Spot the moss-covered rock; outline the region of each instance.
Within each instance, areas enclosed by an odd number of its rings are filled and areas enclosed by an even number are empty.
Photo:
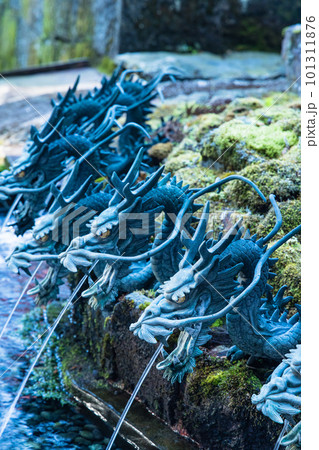
[[[301,252],[301,246],[296,236],[289,240],[289,241],[274,252],[273,256],[279,259],[274,267],[274,271],[278,274],[272,281],[271,284],[274,288],[274,292],[275,294],[282,285],[287,285],[288,287],[285,295],[292,295],[294,300],[290,302],[290,307],[295,303],[300,303],[301,297],[301,262],[300,258]]]
[[[283,202],[278,205],[280,209],[282,216],[283,221],[282,226],[280,230],[277,235],[279,237],[286,234],[294,228],[300,225],[301,219],[301,204],[300,200],[288,200],[287,202]],[[271,231],[274,226],[276,222],[275,214],[272,208],[262,220],[257,227],[256,232],[261,236],[265,236]],[[300,236],[296,237],[300,239]]]
[[[200,359],[196,370],[193,374],[189,376],[189,390],[195,396],[199,394],[201,398],[213,395],[219,395],[227,398],[234,407],[239,406],[243,396],[250,395],[250,396],[261,388],[262,384],[255,374],[250,370],[244,362],[239,362],[235,364],[230,363],[228,360],[219,358],[211,358],[202,366]]]
[[[257,98],[253,97],[245,97],[243,98],[238,98],[234,100],[226,107],[225,112],[225,120],[230,120],[234,118],[239,115],[246,115],[250,112],[257,109],[262,108],[264,105],[263,101]]]
[[[283,130],[279,123],[271,123],[268,126],[261,122],[257,122],[235,119],[221,125],[215,132],[211,133],[208,139],[203,140],[203,145],[201,151],[203,158],[213,162],[217,160],[226,170],[238,170],[253,162],[262,162],[263,158],[275,158],[280,156],[284,150],[289,148],[298,142],[298,138],[294,132],[290,130]]]
[[[268,196],[273,193],[276,197],[277,202],[283,202],[289,199],[296,199],[300,198],[301,179],[300,178],[300,167],[296,164],[278,159],[274,159],[260,164],[252,164],[240,171],[239,174],[250,179],[256,183],[266,197],[270,197]],[[236,181],[225,188],[225,193],[231,198],[232,202],[241,207],[248,208],[253,212],[265,212],[270,203],[265,204],[248,185]]]
[[[255,112],[252,116],[256,118],[256,120],[260,121],[267,125],[275,123],[280,127],[282,131],[290,131],[294,133],[296,138],[294,144],[296,143],[297,139],[301,134],[301,130],[300,111],[298,108],[288,106],[279,106],[275,105],[270,107],[261,109]]]
[[[179,169],[184,168],[191,168],[200,167],[201,163],[201,156],[194,141],[188,138],[184,138],[180,143],[176,145],[169,155],[165,163],[166,171],[175,174]]]
[[[281,92],[272,92],[267,94],[263,99],[263,101],[266,107],[273,107],[273,105],[284,105],[288,107],[290,107],[298,105],[298,103],[300,107],[300,96],[295,93],[291,91],[288,91],[283,93]]]
[[[178,182],[182,180],[184,185],[189,184],[194,188],[198,188],[206,186],[213,183],[216,179],[216,172],[210,169],[208,170],[202,167],[183,167],[175,172],[176,177]],[[201,201],[205,201],[205,197],[201,197]]]
[[[232,364],[226,359],[208,357],[205,353],[197,361],[196,369],[187,378],[184,402],[189,402],[188,408],[184,410],[183,422],[195,439],[201,434],[207,448],[231,448],[242,449],[246,448],[244,442],[248,437],[249,441],[248,449],[258,447],[253,443],[258,433],[267,433],[272,429],[274,443],[276,434],[273,427],[277,427],[279,432],[280,427],[274,424],[260,413],[251,402],[251,395],[258,392],[262,384],[258,377],[243,363]],[[268,444],[261,444],[260,448],[271,448],[272,446],[267,438]],[[241,423],[240,430],[236,423],[240,416]],[[250,427],[254,428],[254,437],[252,437]],[[202,425],[197,424],[200,418]],[[265,441],[258,439],[259,443]],[[231,410],[231,416],[227,415]],[[226,424],[227,430],[223,429]],[[232,432],[228,433],[231,428]]]
[[[170,142],[166,142],[164,143],[158,143],[149,148],[148,152],[149,156],[150,156],[160,161],[168,157],[168,156],[171,152],[173,148],[173,144]]]
[[[223,120],[222,116],[218,114],[212,113],[208,113],[206,114],[201,114],[193,117],[187,120],[185,124],[187,126],[188,130],[187,136],[192,139],[193,139],[198,143],[204,135],[208,132],[218,127],[222,124]]]

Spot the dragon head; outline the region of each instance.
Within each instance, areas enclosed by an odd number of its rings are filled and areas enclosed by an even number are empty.
[[[259,394],[253,394],[251,399],[252,403],[256,405],[257,409],[277,423],[283,423],[282,415],[287,416],[292,416],[300,413],[301,372],[301,346],[297,344],[297,347],[289,352],[286,357],[278,367],[274,370],[268,383],[262,386]]]
[[[57,153],[51,154],[49,145],[59,137],[61,128],[63,123],[63,119],[61,119],[55,128],[50,130],[45,128],[40,132],[34,127],[31,127],[30,138],[26,146],[22,155],[11,165],[10,169],[2,172],[0,179],[0,200],[6,200],[17,193],[17,188],[25,192],[41,186],[47,181],[47,167],[49,163],[53,167],[57,167],[57,163],[61,163],[61,159],[64,156]],[[56,172],[53,171],[53,179]],[[43,135],[44,132],[48,134]]]
[[[71,270],[77,271],[76,265],[91,265],[90,259],[92,252],[113,254],[117,255],[119,250],[119,246],[126,247],[133,241],[133,228],[137,222],[140,226],[140,220],[141,206],[144,196],[156,185],[158,185],[158,181],[162,174],[164,167],[159,169],[148,178],[136,184],[135,183],[139,175],[139,169],[145,149],[141,149],[135,159],[129,171],[122,181],[114,171],[111,180],[111,185],[113,188],[113,195],[109,202],[108,207],[93,219],[90,226],[90,233],[84,236],[74,239],[65,253],[61,257],[63,264]],[[145,232],[148,238],[154,227],[150,226]],[[155,210],[150,212],[156,214]]]
[[[169,334],[176,328],[184,328],[182,320],[195,316],[212,314],[222,309],[227,303],[227,299],[241,288],[236,278],[242,266],[238,264],[233,266],[229,265],[230,254],[224,258],[221,254],[234,238],[234,232],[239,229],[239,223],[230,229],[225,236],[215,240],[209,238],[210,233],[205,234],[208,217],[209,206],[207,202],[194,236],[190,238],[183,231],[181,238],[186,251],[179,265],[179,271],[160,287],[161,294],[146,309],[138,321],[130,327],[134,334],[147,341],[153,343]]]
[[[13,252],[7,259],[7,264],[14,272],[18,272],[20,268],[25,268],[31,266],[26,255],[42,255],[45,261],[47,254],[56,254],[66,247],[62,238],[61,233],[65,232],[64,228],[60,226],[64,218],[71,214],[73,209],[77,207],[76,202],[80,200],[84,195],[86,191],[90,188],[91,178],[88,178],[84,184],[72,195],[67,197],[68,194],[74,190],[74,182],[77,176],[79,168],[78,163],[75,163],[68,180],[63,188],[59,190],[54,186],[51,187],[51,192],[54,196],[54,200],[48,212],[35,220],[35,224],[32,229],[32,238],[20,243]]]

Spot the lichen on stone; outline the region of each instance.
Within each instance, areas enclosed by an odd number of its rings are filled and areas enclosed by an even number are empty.
[[[203,142],[201,153],[204,159],[215,161],[222,165],[225,170],[238,170],[253,162],[261,162],[266,158],[275,158],[280,156],[284,150],[289,148],[298,142],[298,138],[294,132],[289,130],[283,130],[278,123],[272,123],[268,125],[261,122],[234,119],[223,124],[208,136]]]
[[[279,159],[274,159],[258,164],[251,164],[239,172],[239,174],[250,179],[256,183],[267,198],[271,193],[275,195],[277,202],[283,202],[290,199],[299,199],[301,186],[300,172],[300,168],[297,164]],[[266,205],[248,185],[236,180],[225,188],[225,195],[229,196],[236,205],[244,208],[248,208],[253,212],[266,212],[269,207],[269,201]]]
[[[247,366],[245,362],[237,362],[235,365],[226,359],[203,356],[199,358],[196,368],[193,373],[188,376],[188,389],[194,400],[198,395],[198,401],[203,398],[219,397],[226,401],[228,405],[234,409],[240,407],[244,398],[248,398],[253,393],[258,391],[262,385],[261,381],[257,377]]]
[[[148,149],[148,154],[153,158],[158,159],[156,160],[161,161],[164,159],[168,157],[172,150],[173,146],[174,145],[170,142],[162,142],[154,145]]]
[[[274,289],[274,293],[276,293],[282,285],[287,285],[287,289],[284,295],[289,295],[294,296],[288,307],[292,307],[296,303],[300,303],[301,297],[301,245],[297,238],[293,237],[284,245],[278,249],[276,251],[273,255],[278,260],[274,267],[274,272],[278,275],[270,282]]]

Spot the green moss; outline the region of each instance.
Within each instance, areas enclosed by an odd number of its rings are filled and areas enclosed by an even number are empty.
[[[135,292],[137,292],[149,298],[155,299],[154,298],[156,297],[156,291],[153,289],[141,289],[137,291]]]
[[[139,305],[138,308],[142,311],[143,311],[152,303],[148,301],[143,302],[145,303]]]
[[[198,359],[197,365],[193,373],[189,375],[187,380],[189,392],[195,403],[202,402],[205,398],[209,398],[219,396],[222,402],[227,401],[228,405],[235,411],[241,408],[244,402],[248,403],[252,394],[258,392],[262,385],[261,381],[258,378],[247,366],[245,362],[238,362],[235,364],[230,363],[228,360],[220,358],[208,358],[203,356]]]
[[[0,172],[9,168],[10,165],[6,156],[2,155],[1,154],[0,152]],[[1,141],[0,143],[1,145]]]
[[[253,97],[246,97],[242,98],[238,98],[232,101],[225,109],[224,116],[226,120],[230,120],[239,115],[246,115],[252,111],[263,107],[264,103],[260,99]]]
[[[221,326],[225,324],[225,318],[222,318],[218,319],[212,324],[210,328],[220,327]]]
[[[109,316],[107,316],[104,321],[103,327],[104,329],[111,320],[111,317]]]
[[[15,13],[13,9],[6,8],[2,13],[0,20],[0,60],[0,65],[2,70],[8,70],[13,69],[17,66],[16,51],[17,27],[17,18],[15,17]]]
[[[252,164],[239,172],[239,175],[246,177],[255,182],[267,198],[271,194],[275,194],[277,202],[282,202],[291,199],[298,199],[300,195],[301,180],[300,179],[300,169],[299,165],[287,161],[274,159],[260,164]],[[269,201],[266,205],[255,192],[246,184],[239,181],[234,181],[225,188],[225,195],[236,205],[244,208],[248,208],[253,212],[265,212],[269,205]]]
[[[216,172],[210,169],[205,168],[200,166],[196,166],[191,168],[187,167],[182,168],[173,173],[176,175],[177,181],[183,180],[183,184],[186,185],[188,184],[194,188],[204,187],[208,185],[213,183],[216,179]],[[204,197],[201,197],[201,202],[203,201]]]
[[[49,323],[52,324],[56,319],[64,306],[64,303],[59,301],[54,301],[47,305],[47,318]],[[68,321],[67,313],[65,313],[62,317],[59,323],[58,327],[59,329],[65,325]]]
[[[110,354],[111,349],[112,339],[109,333],[106,333],[103,338],[102,346],[101,351],[101,367],[104,367],[105,364],[107,359]]]
[[[300,102],[300,97],[296,94],[290,91],[284,93],[280,92],[274,92],[267,94],[268,95],[263,98],[264,103],[266,107],[273,107],[273,105],[282,105],[289,106],[298,102]]]
[[[270,282],[274,289],[274,295],[278,290],[282,286],[287,284],[288,288],[285,293],[286,296],[289,295],[293,296],[293,301],[290,302],[289,307],[291,307],[296,303],[300,303],[301,299],[301,247],[300,243],[296,237],[292,237],[289,241],[274,252],[273,257],[278,258],[278,261],[272,270],[278,275]]]
[[[44,0],[43,5],[43,39],[46,39],[54,30],[54,4],[55,3],[50,0]]]
[[[215,129],[222,124],[222,118],[220,115],[213,113],[206,114],[202,114],[194,117],[190,120],[187,121],[188,132],[187,134],[188,138],[190,138],[198,142],[199,142],[204,135],[211,130]]]
[[[292,131],[296,136],[296,140],[301,134],[300,110],[291,107],[274,105],[270,107],[261,109],[255,112],[256,113],[250,116],[256,118],[254,119],[262,122],[267,125],[274,123],[280,127],[284,131]],[[294,145],[296,143],[295,139]]]
[[[156,130],[162,126],[162,120],[165,122],[173,117],[177,120],[183,122],[187,116],[186,109],[187,111],[187,105],[184,103],[180,103],[176,104],[172,103],[163,103],[153,110],[150,114],[147,122],[150,127],[154,130]]]
[[[175,152],[174,150],[169,156],[165,164],[166,171],[171,173],[176,174],[178,170],[185,168],[197,168],[201,163],[201,158],[200,154],[193,151],[183,151],[181,153],[179,149]]]
[[[109,75],[113,73],[113,72],[117,66],[115,62],[109,57],[108,56],[104,56],[100,62],[98,66],[98,70],[101,72]]]
[[[49,399],[58,400],[62,405],[70,402],[67,394],[63,388],[63,383],[58,366],[57,353],[59,340],[54,332],[50,340],[46,350],[41,357],[40,362],[33,371],[31,377],[31,382],[26,386],[25,394],[31,396],[35,395],[44,399]],[[26,342],[27,347],[32,344],[34,352],[39,350],[42,343],[46,336],[47,325],[44,320],[42,308],[36,307],[29,313],[25,315],[22,322],[23,326],[21,333]]]
[[[235,170],[243,167],[248,163],[258,161],[259,157],[275,158],[281,155],[284,150],[299,142],[296,134],[292,131],[284,131],[278,123],[272,123],[268,125],[251,122],[247,123],[238,119],[234,119],[222,125],[204,141],[201,153],[204,159],[209,159],[214,161],[218,159],[218,163],[223,165],[227,170]]]
[[[301,204],[300,200],[288,200],[287,202],[279,203],[279,207],[282,215],[283,221],[282,227],[276,237],[284,236],[282,235],[286,234],[294,228],[300,225],[301,219]],[[272,208],[259,224],[256,230],[259,236],[265,236],[271,231],[274,226],[276,222],[275,214]],[[300,236],[297,238],[300,239]]]

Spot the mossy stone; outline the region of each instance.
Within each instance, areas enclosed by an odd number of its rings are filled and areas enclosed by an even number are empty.
[[[202,357],[198,359],[196,369],[192,374],[188,376],[189,391],[191,396],[199,401],[204,398],[210,398],[210,396],[218,396],[222,398],[234,409],[239,408],[243,399],[250,396],[261,388],[262,384],[255,374],[248,368],[245,362],[238,362],[234,365],[225,359]]]
[[[217,160],[226,170],[237,170],[244,167],[248,163],[256,162],[262,158],[275,158],[280,156],[285,149],[289,148],[298,142],[298,138],[294,132],[288,130],[284,131],[277,123],[266,124],[251,121],[235,119],[223,124],[210,135],[210,138],[203,142],[201,153],[204,159]]]
[[[275,123],[284,131],[291,131],[295,134],[297,139],[300,135],[301,131],[300,110],[294,107],[280,106],[275,105],[268,108],[264,108],[259,110],[254,113],[251,117],[255,117],[255,119],[262,122],[267,125]]]
[[[279,203],[279,207],[281,212],[283,221],[282,226],[277,235],[279,237],[287,233],[299,225],[301,221],[301,203],[299,199],[295,200],[289,200],[285,202]],[[272,208],[259,224],[256,231],[260,237],[265,236],[271,231],[274,226],[276,222],[275,214]],[[299,240],[300,236],[297,237]]]
[[[281,286],[285,285],[289,286],[284,294],[293,296],[293,299],[290,303],[290,307],[296,303],[300,303],[301,297],[301,259],[300,261],[301,247],[300,243],[296,237],[294,237],[274,252],[273,257],[278,258],[273,270],[278,275],[270,282],[274,289],[274,294],[278,291]]]
[[[277,202],[282,202],[291,199],[298,199],[300,196],[301,181],[300,176],[300,165],[289,162],[275,159],[259,164],[252,164],[240,171],[239,174],[255,182],[267,198],[271,193],[275,195]],[[235,205],[245,208],[249,208],[253,212],[265,212],[269,206],[269,202],[265,203],[261,199],[248,185],[239,181],[234,181],[225,188],[225,193]]]
[[[182,180],[184,185],[190,184],[193,188],[199,188],[204,187],[215,182],[216,178],[216,172],[210,169],[205,168],[200,166],[198,167],[184,167],[176,171],[175,174],[178,182]],[[205,197],[201,197],[201,202]]]
[[[173,144],[170,142],[166,142],[164,143],[158,143],[149,148],[148,151],[149,156],[150,156],[160,161],[168,157],[168,156],[171,152],[173,148]]]
[[[108,75],[111,75],[117,66],[113,59],[108,56],[104,56],[101,60],[98,66],[98,69],[99,71]]]
[[[251,111],[264,107],[264,102],[258,98],[252,97],[246,97],[242,98],[238,98],[232,101],[226,108],[224,114],[225,120],[230,120],[239,115],[245,115]]]
[[[215,129],[221,125],[223,120],[222,116],[214,113],[208,113],[206,114],[201,114],[197,116],[193,116],[193,118],[187,121],[186,125],[189,127],[189,132],[187,133],[188,137],[195,140],[195,141],[199,142],[204,135],[211,130]]]
[[[165,163],[166,172],[170,172],[174,175],[180,168],[194,168],[200,166],[202,158],[196,147],[194,141],[188,138],[184,138],[182,142],[176,145],[170,153]]]

